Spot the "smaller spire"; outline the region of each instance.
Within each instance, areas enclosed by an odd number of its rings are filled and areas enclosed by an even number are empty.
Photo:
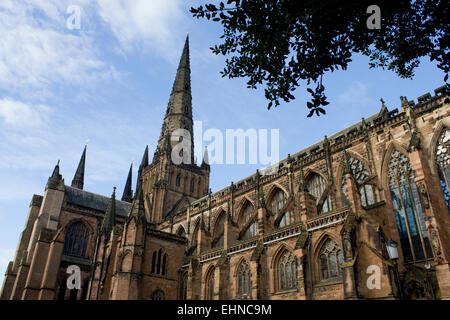
[[[138,218],[142,216],[145,222],[146,218],[144,204],[144,200],[142,186],[142,179],[141,176],[138,182],[138,186],[135,197],[134,198],[132,204],[132,208],[129,215],[133,216],[133,215]]]
[[[114,185],[113,191],[110,202],[107,208],[103,222],[101,230],[101,232],[107,235],[109,235],[115,225],[116,209],[116,188]],[[108,237],[105,237],[105,241],[106,241]]]
[[[86,152],[87,144],[86,144],[83,151],[77,170],[72,181],[72,182],[71,186],[79,189],[83,189],[84,183],[85,164],[86,156]]]
[[[138,190],[140,184],[142,171],[144,168],[148,166],[149,162],[148,149],[148,145],[147,145],[145,150],[143,156],[141,163],[138,170],[137,183],[136,190]]]
[[[210,166],[209,163],[209,159],[207,146],[205,146],[204,154],[202,162],[201,168],[204,168],[209,170]]]
[[[132,166],[133,164],[131,163],[126,183],[121,200],[123,201],[130,202],[131,202],[133,197],[132,184]]]
[[[380,98],[380,101],[382,105],[381,104],[381,108],[379,112],[378,116],[382,116],[389,111],[385,104],[385,100],[384,102],[383,98]]]
[[[327,137],[327,135],[325,135],[324,138],[323,145],[325,149],[328,149],[330,145],[329,141]]]
[[[59,163],[60,165],[60,160],[58,160],[56,165],[51,176],[51,178],[61,179],[63,177],[60,174],[59,169],[60,171]]]
[[[352,172],[350,164],[350,159],[348,154],[345,149],[343,152],[344,170],[344,174],[352,174]]]
[[[304,173],[303,166],[301,166],[300,169],[300,175],[299,188],[299,192],[308,192],[307,184],[306,181]]]

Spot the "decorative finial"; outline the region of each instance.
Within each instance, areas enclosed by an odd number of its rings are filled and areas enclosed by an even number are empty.
[[[385,102],[382,97],[381,99],[380,97],[380,101],[382,104],[382,106],[385,106]]]
[[[90,140],[89,139],[88,137],[85,141],[85,145],[87,146]]]

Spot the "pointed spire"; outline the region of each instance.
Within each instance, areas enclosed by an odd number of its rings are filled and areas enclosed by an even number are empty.
[[[385,102],[381,97],[380,101],[382,105],[380,110],[378,116],[382,116],[383,115],[389,111],[385,104]]]
[[[51,178],[59,179],[63,178],[62,177],[59,172],[60,168],[59,169],[60,160],[58,160],[56,165],[51,176]]]
[[[348,154],[345,149],[343,152],[344,170],[344,174],[352,174],[352,172],[350,164],[350,159]]]
[[[330,144],[328,139],[326,135],[325,134],[323,144],[324,148],[327,148],[325,149],[329,148]]]
[[[202,169],[206,169],[209,170],[210,168],[209,161],[208,150],[206,145],[205,148],[202,162],[201,167]]]
[[[103,222],[101,229],[101,232],[107,235],[109,235],[109,234],[115,225],[116,209],[116,187],[114,187],[110,202],[107,208]],[[105,237],[106,241],[108,237]]]
[[[189,36],[187,35],[177,71],[166,112],[156,150],[155,151],[154,161],[157,160],[159,155],[163,153],[170,154],[172,148],[178,141],[174,142],[170,141],[170,137],[173,131],[177,129],[185,129],[190,133],[191,143],[191,148],[190,163],[193,164],[194,160],[193,128],[192,111],[191,83],[190,78],[189,38]],[[169,146],[166,145],[169,138]]]
[[[301,166],[300,169],[300,175],[299,188],[299,192],[308,192],[307,184],[306,181],[304,173],[303,166]]]
[[[130,202],[131,202],[133,197],[132,184],[132,163],[131,163],[126,183],[121,200],[123,201]]]
[[[85,164],[86,156],[86,151],[87,145],[85,145],[79,164],[76,172],[72,181],[72,182],[71,186],[79,189],[83,189],[84,183]]]
[[[145,150],[143,156],[141,163],[138,170],[137,182],[136,189],[137,190],[139,189],[139,187],[141,179],[142,170],[146,167],[147,167],[149,163],[148,158],[149,160],[148,151],[148,145],[147,145]],[[136,190],[136,192],[137,195],[137,191]]]
[[[140,177],[138,182],[138,186],[135,197],[134,198],[132,204],[132,208],[129,215],[133,215],[138,218],[142,216],[146,222],[146,218],[144,204],[144,200],[142,186],[142,177]]]

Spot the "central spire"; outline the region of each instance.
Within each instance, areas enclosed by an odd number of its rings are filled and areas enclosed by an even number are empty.
[[[163,123],[160,136],[158,141],[158,145],[154,155],[154,162],[161,154],[166,154],[170,156],[172,149],[179,141],[171,142],[170,140],[172,132],[177,129],[184,129],[189,132],[191,140],[191,164],[194,163],[193,126],[192,113],[192,102],[191,91],[190,70],[189,47],[189,36],[187,35],[177,71],[169,101]]]

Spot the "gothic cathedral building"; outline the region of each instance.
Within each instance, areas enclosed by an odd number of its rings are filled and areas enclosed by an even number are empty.
[[[379,112],[323,140],[280,161],[278,171],[270,176],[256,173],[213,193],[209,189],[210,168],[206,151],[200,166],[192,160],[179,164],[172,163],[171,153],[177,141],[170,140],[174,130],[181,128],[193,135],[190,74],[189,43],[186,39],[158,142],[151,162],[146,147],[138,172],[136,191],[132,192],[132,167],[129,172],[121,200],[116,199],[116,189],[110,198],[83,190],[86,147],[71,185],[66,185],[57,164],[47,182],[43,196],[33,194],[24,230],[21,234],[14,258],[8,265],[0,299],[94,300],[181,299],[298,299],[450,299],[450,101],[446,85],[420,97],[417,103],[401,96],[401,110],[388,110],[383,101]],[[398,259],[390,259],[386,243],[389,238],[398,243]],[[81,274],[78,288],[69,288],[67,280],[75,268]],[[190,157],[194,155],[192,142]]]

